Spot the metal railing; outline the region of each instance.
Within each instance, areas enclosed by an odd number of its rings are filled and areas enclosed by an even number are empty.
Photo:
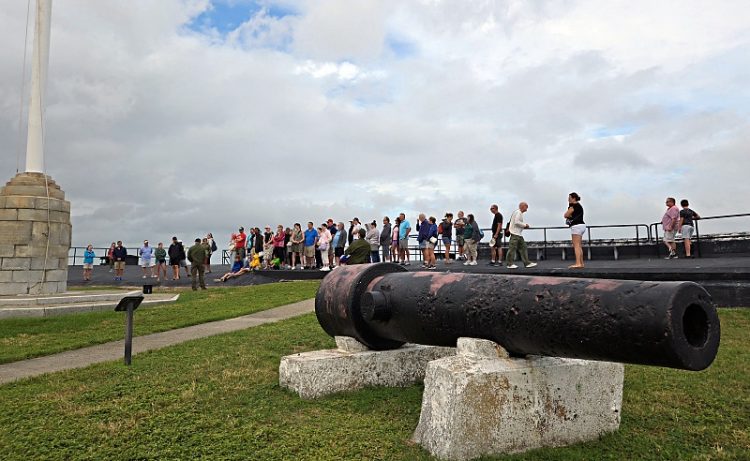
[[[737,218],[750,218],[750,213],[739,213],[737,214],[720,215],[701,217],[693,221],[693,225],[695,233],[693,239],[695,241],[694,246],[698,257],[701,257],[701,244],[700,246],[701,239],[699,226],[699,222],[704,221],[719,220]],[[649,228],[654,230],[650,232],[653,236],[654,243],[656,243],[656,256],[659,257],[661,248],[659,234],[659,227],[661,226],[661,222],[655,222],[650,225]]]
[[[660,221],[649,225],[640,223],[634,224],[588,225],[585,242],[588,260],[592,259],[592,249],[599,247],[616,247],[618,242],[610,238],[596,238],[592,235],[604,230],[627,229],[632,229],[631,237],[626,237],[619,246],[629,242],[635,245],[638,258],[642,256],[642,246],[653,246],[657,257],[662,253],[659,231]],[[562,239],[550,240],[550,233],[555,232],[568,231],[568,226],[543,226],[529,228],[523,232],[529,248],[540,250],[546,260],[548,249],[569,242],[569,235]],[[724,220],[739,218],[750,218],[750,212],[702,217],[694,222],[695,234],[693,239],[695,243],[696,256],[701,257],[700,239],[706,239],[711,237],[702,237],[699,228],[699,222]],[[70,248],[69,257],[69,265],[82,265],[84,247],[76,246]],[[409,246],[411,260],[422,261],[422,254],[417,243],[417,235],[413,234],[409,236],[411,244]],[[226,249],[215,252],[221,254],[221,264],[226,265],[231,264],[233,253]],[[96,257],[104,264],[109,247],[94,247]],[[444,245],[440,237],[435,248],[436,256],[444,255]],[[488,242],[491,238],[491,228],[482,228],[485,235],[481,242]],[[454,238],[451,243],[450,254],[456,257],[459,252]],[[501,233],[502,247],[507,248],[507,238]]]

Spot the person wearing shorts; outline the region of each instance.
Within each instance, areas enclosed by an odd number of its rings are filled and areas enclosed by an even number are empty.
[[[93,250],[93,245],[89,244],[84,252],[83,265],[83,277],[84,281],[91,281],[91,276],[95,254]]]
[[[456,230],[456,244],[458,249],[457,258],[460,259],[466,259],[464,252],[465,239],[464,234],[464,228],[466,224],[466,219],[463,211],[458,211],[456,220],[454,226]]]
[[[584,268],[582,244],[582,237],[586,230],[586,226],[583,219],[584,215],[584,210],[579,202],[582,198],[575,192],[571,192],[568,197],[568,207],[564,215],[565,220],[571,231],[571,236],[576,262],[568,267],[572,269]]]
[[[146,278],[150,275],[152,278],[155,277],[152,266],[153,266],[152,261],[154,250],[149,244],[148,240],[144,240],[143,248],[142,246],[138,252],[141,259],[141,265],[143,273],[142,278]]]
[[[307,228],[304,232],[304,264],[306,269],[312,269],[316,267],[315,256],[315,252],[318,238],[318,234],[312,222],[308,222]]]
[[[661,220],[664,232],[663,242],[669,251],[669,253],[665,259],[674,259],[678,258],[676,251],[675,235],[676,233],[679,220],[679,211],[676,205],[676,199],[672,197],[668,197],[665,202],[667,209]]]
[[[126,263],[127,249],[122,245],[122,241],[118,241],[113,253],[115,273],[115,281],[122,281],[122,277]]]
[[[493,219],[491,227],[492,236],[492,240],[494,240],[494,244],[490,247],[491,259],[488,265],[495,266],[502,266],[503,253],[502,246],[503,221],[504,217],[499,211],[499,205],[495,204],[491,204],[490,210],[493,215]]]
[[[691,251],[691,241],[694,231],[694,220],[700,219],[700,217],[696,212],[689,208],[689,204],[688,200],[684,199],[680,201],[682,209],[679,212],[680,219],[678,227],[681,231],[682,236],[685,249],[685,254],[686,258],[693,258]]]
[[[155,249],[154,256],[156,265],[157,281],[161,281],[162,277],[166,280],[167,278],[167,264],[166,260],[167,254],[162,242],[159,242],[157,248]]]
[[[450,250],[452,241],[452,236],[453,222],[452,224],[453,214],[449,212],[446,213],[444,218],[440,225],[440,232],[445,250],[444,261],[445,264],[451,264],[450,254]]]

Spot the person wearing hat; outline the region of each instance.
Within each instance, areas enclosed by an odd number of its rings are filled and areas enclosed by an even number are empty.
[[[201,289],[205,290],[206,288],[204,276],[205,274],[205,260],[207,256],[206,248],[202,243],[200,238],[196,238],[194,245],[189,248],[187,257],[191,264],[192,290],[197,292],[197,285],[200,284]]]
[[[246,249],[247,237],[244,231],[244,227],[240,226],[237,233],[233,233],[231,236],[231,241],[234,245],[235,254],[240,255],[241,258],[244,259],[246,255]]]

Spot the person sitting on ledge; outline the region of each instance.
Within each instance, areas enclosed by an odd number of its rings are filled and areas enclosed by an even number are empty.
[[[243,267],[243,261],[241,255],[236,253],[235,256],[235,260],[230,271],[225,274],[220,278],[215,281],[225,282],[232,278],[238,277],[244,273],[249,271],[251,269],[244,270],[247,269]]]
[[[349,257],[346,261],[346,265],[363,264],[370,262],[371,247],[369,242],[365,239],[366,231],[360,228],[358,231],[358,239],[354,239],[352,244],[345,250],[345,254]]]

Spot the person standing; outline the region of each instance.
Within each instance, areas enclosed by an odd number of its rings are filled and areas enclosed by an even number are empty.
[[[678,257],[676,251],[675,235],[678,228],[679,219],[680,215],[679,210],[676,206],[676,199],[672,197],[668,197],[665,202],[667,209],[662,218],[661,223],[663,227],[664,233],[663,241],[669,252],[665,259],[677,259]]]
[[[283,262],[285,259],[285,252],[284,254],[286,236],[283,225],[278,224],[276,232],[272,238],[273,252],[273,256]]]
[[[273,237],[274,235],[271,229],[270,225],[267,225],[263,234],[263,245],[264,265],[266,269],[270,269],[272,264],[273,256]]]
[[[390,254],[391,240],[392,228],[389,217],[385,216],[383,219],[383,228],[380,234],[379,243],[382,250],[382,262],[391,262]]]
[[[427,255],[426,260],[427,269],[433,270],[436,269],[436,258],[434,249],[438,241],[438,226],[436,223],[436,218],[431,215],[428,219],[429,224],[428,235],[426,246],[426,251]]]
[[[326,223],[323,223],[318,229],[318,233],[317,248],[320,252],[321,256],[321,265],[320,270],[325,272],[330,271],[329,261],[328,254],[330,247],[332,237]]]
[[[525,223],[523,214],[528,210],[528,204],[520,201],[518,209],[514,211],[510,219],[510,222],[508,227],[511,234],[508,251],[506,257],[506,264],[508,269],[515,269],[519,267],[514,264],[516,252],[520,252],[520,255],[525,267],[530,268],[535,267],[537,264],[530,261],[528,257],[528,252],[526,243],[521,233],[530,226]]]
[[[502,244],[503,222],[504,217],[499,211],[499,206],[496,204],[492,204],[490,208],[491,213],[493,214],[493,218],[491,230],[492,234],[492,241],[490,246],[491,258],[489,265],[494,266],[502,266],[503,254]]]
[[[689,208],[689,201],[686,199],[681,199],[681,206],[682,208],[679,212],[680,219],[678,228],[681,232],[685,249],[685,254],[686,258],[693,258],[691,251],[691,241],[694,231],[694,220],[700,219],[700,217],[696,212]]]
[[[399,216],[397,216],[394,221],[394,224],[392,232],[391,249],[391,259],[393,263],[399,262],[399,240],[400,226],[401,220]]]
[[[460,210],[457,214],[457,218],[454,225],[456,232],[457,255],[457,259],[461,259],[465,260],[466,258],[464,251],[465,238],[464,235],[465,235],[464,228],[466,224],[466,220],[464,216],[464,212]]]
[[[344,222],[339,222],[337,226],[337,232],[333,235],[332,245],[334,248],[335,265],[334,268],[339,266],[341,263],[341,258],[344,254],[344,250],[347,242],[347,234],[345,228]]]
[[[399,217],[401,221],[399,228],[399,242],[398,246],[399,250],[399,256],[400,264],[405,265],[410,265],[410,257],[408,245],[408,238],[410,233],[412,229],[410,223],[406,219],[405,213],[400,213]]]
[[[475,219],[473,214],[468,214],[464,221],[463,231],[464,243],[463,247],[465,256],[467,260],[463,264],[467,266],[470,265],[472,266],[477,265],[477,248],[478,244],[481,239],[481,235],[479,230],[479,226]]]
[[[200,284],[200,288],[204,290],[206,289],[205,280],[205,265],[204,263],[207,256],[206,248],[202,243],[200,238],[196,238],[193,246],[190,247],[188,251],[187,257],[191,264],[192,290],[197,291],[198,284]]]
[[[417,239],[420,249],[422,253],[423,263],[422,267],[426,269],[429,265],[429,256],[428,243],[430,228],[430,224],[426,217],[425,213],[420,213],[418,217],[417,224]]]
[[[178,280],[180,277],[180,263],[183,258],[184,253],[184,249],[181,244],[178,240],[176,236],[172,236],[172,242],[168,250],[169,260],[173,270],[172,280]]]
[[[439,227],[439,232],[442,238],[443,244],[445,248],[444,263],[447,264],[451,264],[450,251],[452,241],[453,223],[452,221],[453,217],[453,213],[447,212]]]
[[[163,242],[159,242],[155,250],[154,255],[156,265],[157,281],[161,281],[162,277],[167,281],[167,265],[166,261],[167,253],[163,246]]]
[[[376,263],[380,262],[379,250],[380,240],[380,233],[377,228],[377,224],[375,220],[374,220],[368,225],[365,238],[368,242],[371,248],[371,252],[370,263]]]
[[[141,259],[141,265],[143,273],[142,278],[146,278],[150,276],[154,277],[152,265],[153,252],[154,252],[153,248],[149,246],[148,240],[144,240],[143,246],[137,251]]]
[[[303,266],[302,260],[301,258],[304,240],[303,234],[301,228],[301,224],[296,222],[293,226],[292,233],[290,239],[291,245],[290,249],[291,255],[291,271],[296,269],[297,258],[300,260],[300,265]]]
[[[575,264],[569,266],[569,268],[575,269],[584,268],[582,244],[582,237],[586,231],[586,226],[584,222],[584,211],[582,205],[579,203],[581,199],[579,195],[575,192],[571,192],[568,197],[568,208],[564,214],[565,221],[571,231],[571,236],[575,257]]]
[[[109,271],[111,274],[114,270],[114,250],[116,247],[116,243],[112,242],[110,247],[107,252],[107,260],[109,267]]]
[[[114,266],[115,270],[115,281],[122,281],[122,277],[126,263],[127,249],[122,245],[122,241],[117,241],[117,244],[113,252],[113,257],[115,262]]]
[[[244,259],[246,255],[246,249],[247,237],[244,231],[244,227],[239,227],[238,232],[231,234],[231,241],[234,245],[234,249],[235,253],[240,255],[241,259],[245,260]]]
[[[208,245],[209,245],[209,249],[206,266],[206,273],[211,273],[211,266],[210,268],[212,254],[218,250],[218,247],[213,237],[212,233],[209,232],[206,237]],[[158,266],[157,271],[158,273]]]
[[[90,281],[92,272],[95,255],[92,244],[89,244],[84,252],[83,263],[83,281]]]
[[[316,231],[312,222],[308,222],[307,227],[304,233],[304,264],[306,269],[312,269],[316,267],[315,254],[318,237],[318,232]]]
[[[254,247],[254,251],[256,255],[259,255],[259,259],[262,258],[263,248],[263,242],[264,238],[259,227],[255,227],[253,231],[254,233],[253,243]]]

